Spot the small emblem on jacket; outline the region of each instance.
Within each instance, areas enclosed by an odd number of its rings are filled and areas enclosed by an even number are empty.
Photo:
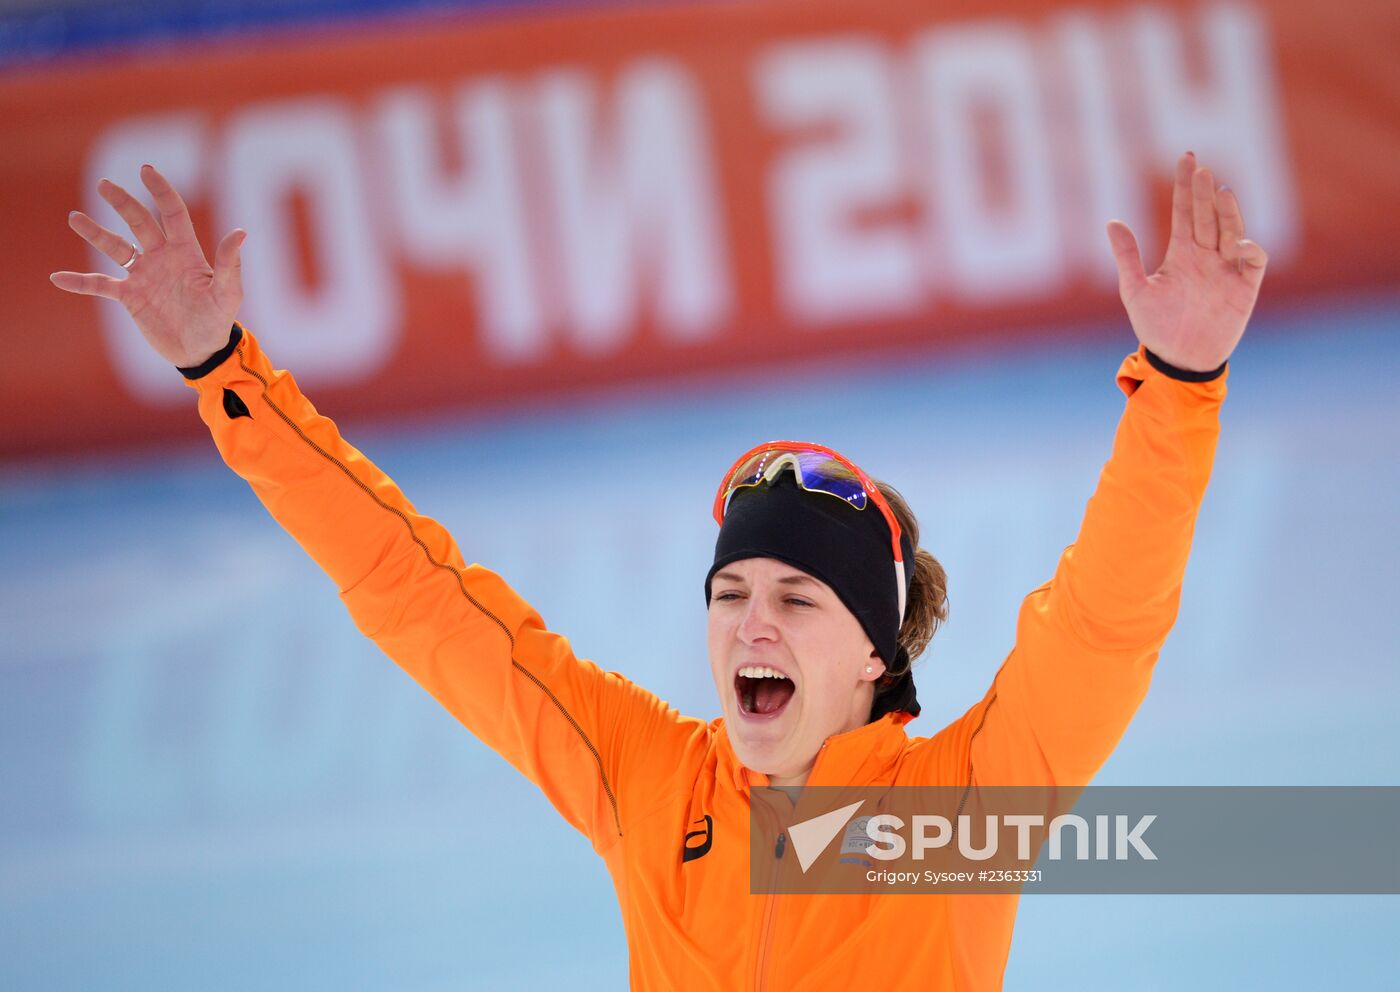
[[[683,863],[699,859],[708,853],[711,849],[713,838],[713,821],[711,815],[705,814],[702,818],[693,822],[697,824],[704,823],[703,828],[687,832],[684,839]]]

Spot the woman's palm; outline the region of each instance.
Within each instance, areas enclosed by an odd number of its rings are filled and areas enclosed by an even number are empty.
[[[65,291],[114,299],[125,307],[148,342],[163,358],[179,367],[198,365],[223,346],[242,302],[239,250],[247,234],[238,228],[220,240],[212,268],[196,237],[187,207],[169,182],[149,165],[142,167],[142,179],[156,202],[159,220],[124,189],[103,179],[97,190],[125,220],[141,250],[130,265],[125,280],[95,273],[55,272],[49,278]],[[70,226],[89,243],[119,265],[132,260],[134,245],[76,210],[69,217]]]
[[[1226,188],[1216,189],[1209,169],[1197,168],[1189,151],[1178,162],[1173,198],[1172,228],[1167,251],[1161,267],[1151,276],[1145,275],[1135,237],[1122,222],[1111,221],[1108,231],[1119,273],[1120,294],[1137,337],[1148,349],[1171,364],[1187,370],[1210,371],[1225,362],[1239,341],[1257,298],[1268,257],[1260,246],[1244,238],[1244,223],[1236,196]]]

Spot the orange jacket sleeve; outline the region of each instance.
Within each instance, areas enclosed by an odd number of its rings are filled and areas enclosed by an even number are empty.
[[[1121,364],[1116,383],[1128,397],[1111,453],[1087,508],[1077,541],[1063,552],[1052,580],[1028,594],[1019,611],[1015,644],[983,703],[971,713],[981,724],[969,740],[973,778],[978,785],[1086,785],[1113,750],[1148,689],[1153,665],[1176,618],[1196,517],[1211,473],[1228,370],[1209,382],[1181,381],[1155,368],[1141,347]]]
[[[392,480],[341,437],[333,421],[319,415],[288,372],[274,369],[252,334],[244,330],[232,353],[208,373],[186,382],[199,393],[199,411],[227,465],[249,483],[261,503],[332,579],[356,626],[477,736],[538,785],[567,820],[589,838],[600,854],[621,837],[630,819],[645,815],[669,790],[687,749],[701,746],[704,724],[683,718],[656,697],[619,676],[574,656],[567,639],[546,629],[539,615],[496,574],[478,564],[466,564],[452,536],[436,521],[419,513]]]

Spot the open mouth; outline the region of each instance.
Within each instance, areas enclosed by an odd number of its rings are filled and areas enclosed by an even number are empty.
[[[741,711],[747,715],[759,717],[774,717],[784,709],[795,693],[794,682],[772,669],[760,666],[747,666],[739,669],[735,677],[735,688]]]

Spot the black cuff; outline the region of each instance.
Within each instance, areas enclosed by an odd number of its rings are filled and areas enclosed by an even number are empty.
[[[195,380],[207,375],[220,365],[232,354],[241,338],[243,329],[235,321],[233,325],[228,343],[202,363],[193,367],[177,367],[177,369],[186,379]]]
[[[1144,352],[1150,364],[1157,370],[1168,377],[1187,382],[1200,383],[1211,381],[1221,376],[1227,367],[1228,361],[1223,363],[1216,369],[1204,372],[1181,369],[1168,363],[1144,347]]]

